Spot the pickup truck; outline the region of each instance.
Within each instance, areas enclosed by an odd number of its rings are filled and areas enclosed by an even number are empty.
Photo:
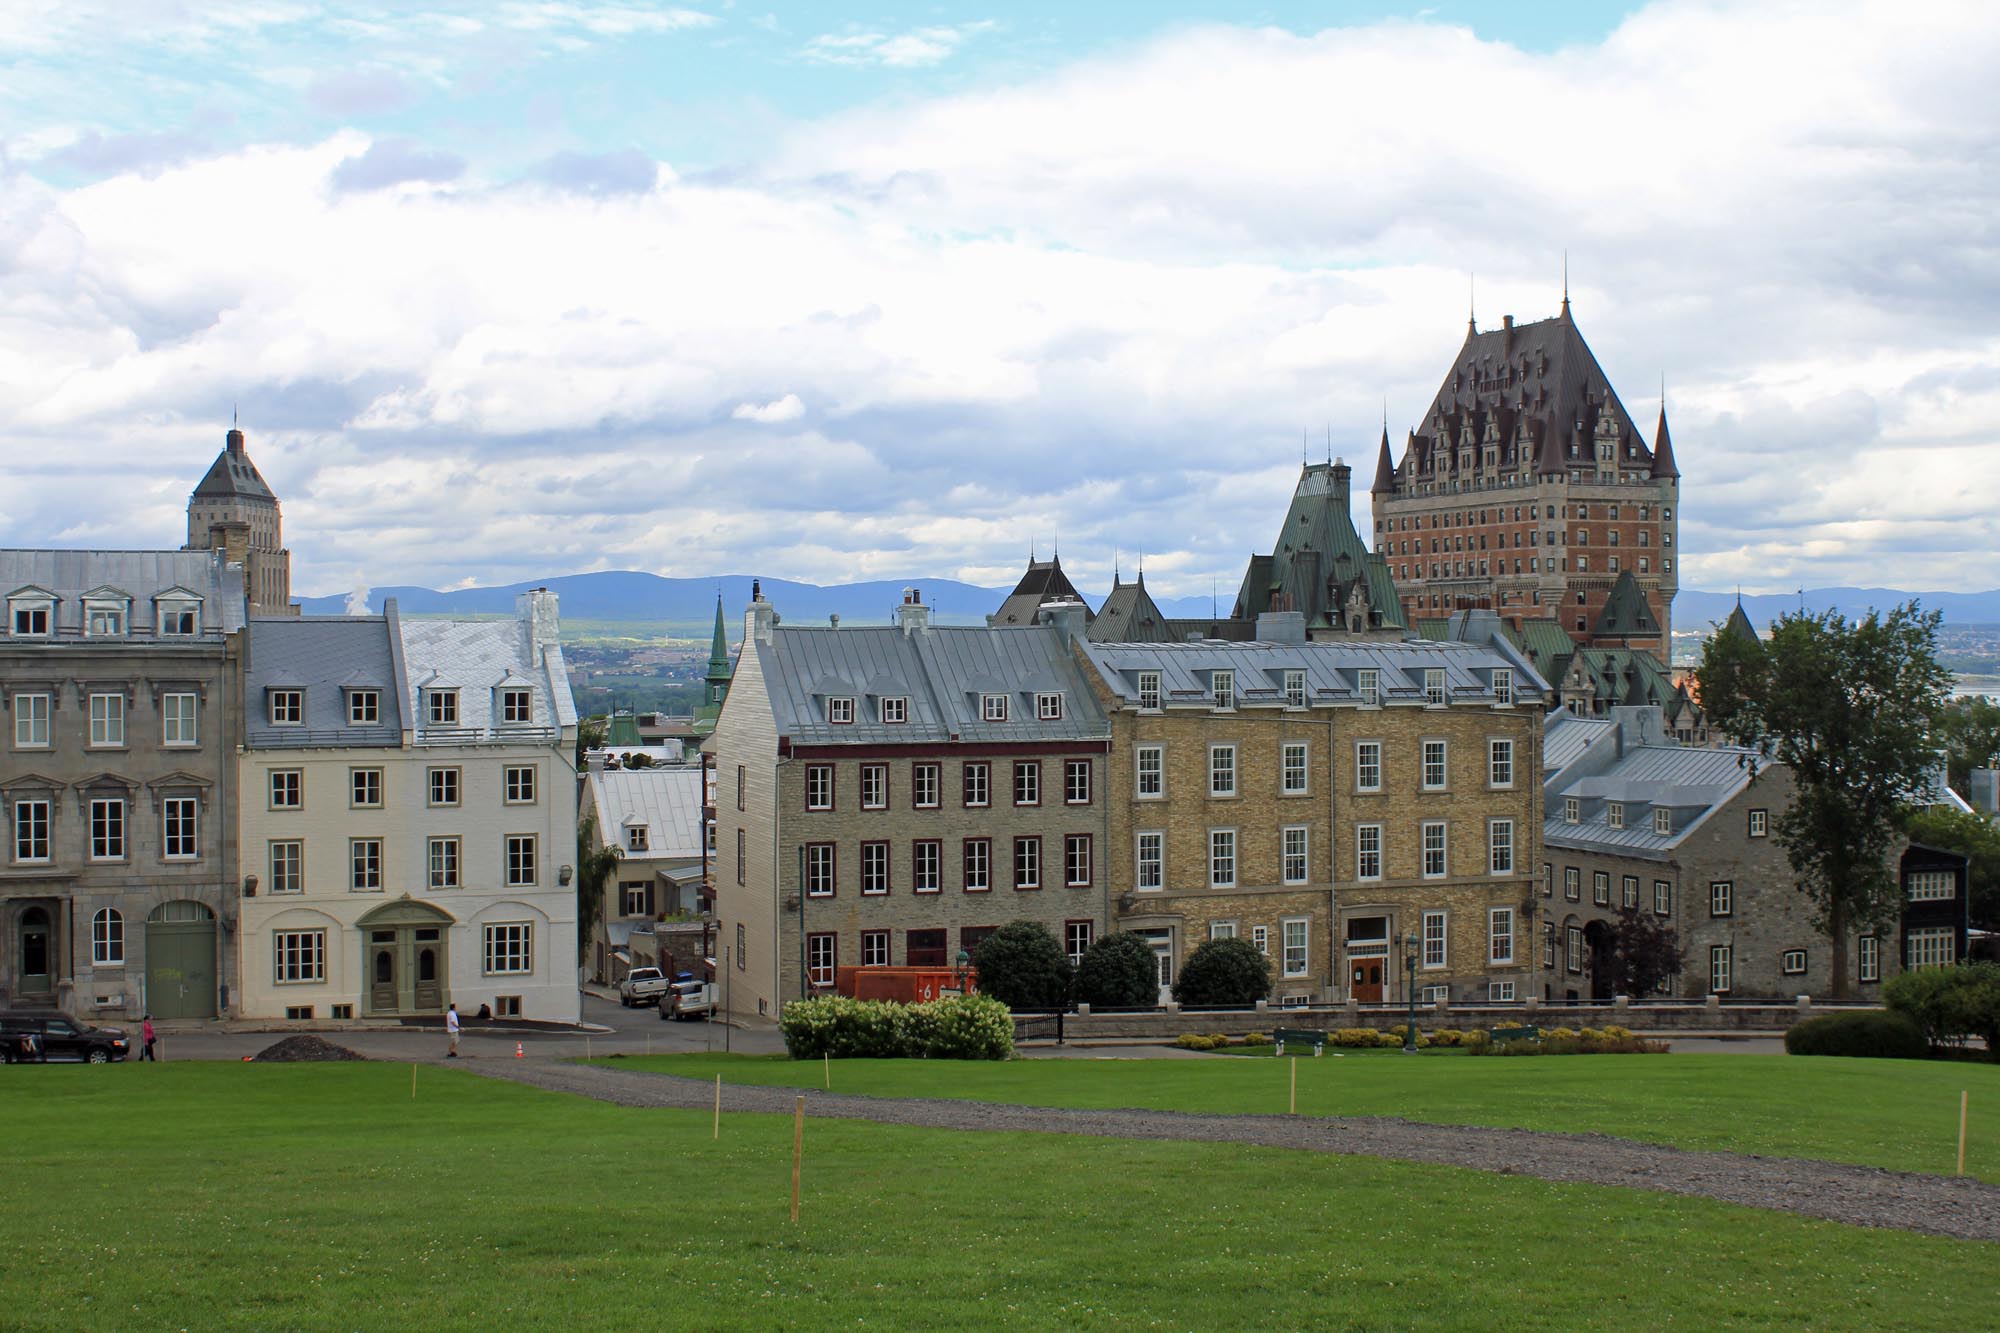
[[[638,967],[632,969],[618,987],[621,1006],[628,1008],[656,1005],[667,992],[671,983],[658,967]]]
[[[712,983],[689,979],[673,981],[670,989],[659,1001],[659,1012],[662,1020],[672,1019],[676,1020],[714,1014],[717,1008],[717,987]]]

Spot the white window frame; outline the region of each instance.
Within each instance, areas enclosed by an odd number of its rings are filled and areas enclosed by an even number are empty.
[[[52,851],[54,801],[47,799],[18,799],[14,803],[13,831],[14,835],[13,860],[20,864],[42,864],[51,861]]]
[[[1360,792],[1378,792],[1382,790],[1383,776],[1383,742],[1378,739],[1365,739],[1355,741],[1355,791]]]
[[[1512,907],[1495,907],[1489,909],[1489,965],[1505,965],[1515,963],[1515,913]]]
[[[1135,800],[1160,800],[1165,798],[1164,745],[1146,744],[1135,747]]]
[[[266,864],[269,881],[267,892],[276,895],[287,895],[303,892],[304,886],[303,868],[304,842],[300,839],[275,839],[268,842]]]
[[[508,805],[528,805],[537,803],[539,786],[537,766],[533,765],[506,766],[504,773],[504,803]]]
[[[1759,808],[1748,810],[1747,827],[1747,836],[1753,838],[1762,838],[1768,836],[1768,810]]]
[[[501,719],[502,725],[532,725],[534,721],[532,689],[510,687],[500,691]]]
[[[1423,679],[1424,702],[1426,707],[1443,707],[1447,704],[1446,681],[1446,671],[1441,668],[1425,668]]]
[[[429,887],[433,889],[454,889],[462,886],[462,840],[455,836],[439,836],[427,838],[427,862]]]
[[[1138,703],[1138,708],[1142,711],[1159,711],[1162,705],[1161,673],[1154,671],[1142,671],[1137,673],[1135,691]]]
[[[1209,940],[1228,939],[1233,939],[1237,937],[1237,922],[1232,921],[1210,921],[1208,929],[1208,936]]]
[[[805,881],[803,887],[806,898],[831,898],[837,895],[836,847],[833,843],[815,842],[805,844],[803,863]]]
[[[1496,707],[1511,707],[1515,700],[1513,672],[1511,668],[1494,668],[1492,675],[1493,694]]]
[[[89,748],[121,748],[125,747],[126,723],[126,699],[122,693],[98,692],[88,696],[89,722]]]
[[[162,694],[161,701],[162,745],[166,748],[193,748],[199,746],[199,695],[189,691],[173,691]]]
[[[1209,764],[1208,796],[1213,799],[1234,797],[1238,794],[1237,771],[1237,746],[1232,743],[1215,743],[1208,746]],[[1219,785],[1225,778],[1227,785]]]
[[[303,808],[304,773],[302,769],[272,769],[267,771],[267,800],[270,810],[295,810]]]
[[[169,796],[162,799],[162,859],[170,861],[192,861],[199,858],[200,845],[199,804],[197,798],[192,796]]]
[[[1234,888],[1237,882],[1237,834],[1235,829],[1213,829],[1209,829],[1209,871],[1208,882],[1210,888]]]
[[[125,963],[125,935],[123,914],[115,908],[105,907],[94,912],[91,919],[91,966],[101,968],[123,967]]]
[[[891,930],[870,929],[861,931],[861,967],[883,967],[891,965]]]
[[[1288,741],[1281,744],[1281,794],[1289,796],[1308,795],[1310,766],[1309,743],[1301,741]]]
[[[912,765],[912,808],[917,809],[938,809],[941,805],[942,764],[932,762],[919,762]]]
[[[1655,915],[1670,916],[1672,905],[1672,885],[1670,881],[1655,880],[1653,884],[1653,910]]]
[[[1008,719],[1008,696],[1003,693],[986,693],[981,695],[981,721],[992,723],[1005,723]]]
[[[912,843],[912,892],[920,894],[932,894],[942,892],[942,841],[935,839],[919,839]]]
[[[1956,875],[1944,870],[1911,871],[1906,880],[1906,900],[1912,902],[1939,901],[1954,901],[1957,897]]]
[[[882,723],[886,725],[898,725],[907,723],[908,701],[906,696],[885,696],[880,701],[879,710]]]
[[[434,727],[457,726],[460,720],[458,689],[428,689],[424,690],[426,701],[426,716],[428,725]]]
[[[1514,741],[1510,738],[1489,738],[1489,789],[1510,790],[1514,784]]]
[[[1214,699],[1214,708],[1218,711],[1233,711],[1236,706],[1236,692],[1234,686],[1234,670],[1217,669],[1211,672],[1211,689]]]
[[[1085,833],[1071,833],[1064,836],[1064,850],[1065,886],[1072,888],[1089,887],[1094,881],[1094,858],[1091,834]]]
[[[1281,882],[1290,885],[1307,884],[1310,878],[1310,841],[1308,825],[1289,825],[1281,829]]]
[[[539,842],[536,834],[508,834],[503,839],[503,886],[508,887],[533,887],[539,884]]]
[[[1580,822],[1580,802],[1578,797],[1563,797],[1563,818],[1565,823],[1574,824]]]
[[[1487,998],[1489,1003],[1513,1003],[1516,997],[1516,985],[1513,979],[1492,979],[1487,982]]]
[[[84,605],[84,630],[86,637],[126,637],[128,624],[128,604],[119,600],[86,598]]]
[[[349,769],[349,783],[350,809],[381,809],[385,800],[385,774],[383,768],[372,766],[358,766]]]
[[[1880,980],[1880,937],[1873,935],[1864,935],[1858,938],[1858,979],[1863,982],[1876,982]]]
[[[814,987],[833,986],[837,972],[837,933],[813,931],[806,934],[807,957],[807,982]]]
[[[526,975],[534,972],[534,930],[532,921],[486,923],[483,928],[482,949],[482,975]]]
[[[1614,829],[1622,829],[1625,823],[1624,816],[1624,802],[1620,801],[1607,800],[1605,806],[1606,827]]]
[[[1514,871],[1514,821],[1510,818],[1496,818],[1489,820],[1489,873],[1496,876],[1511,875]]]
[[[992,882],[992,844],[990,838],[975,838],[965,840],[962,847],[963,892],[990,892]]]
[[[1253,945],[1261,955],[1268,957],[1269,953],[1269,936],[1268,927],[1263,925],[1254,925],[1251,930],[1251,939]]]
[[[1038,835],[1021,835],[1013,838],[1013,888],[1018,891],[1039,890],[1042,886],[1042,838]]]
[[[1420,778],[1422,789],[1428,793],[1449,790],[1448,741],[1438,738],[1428,738],[1421,742],[1421,757]]]
[[[1065,759],[1064,764],[1064,804],[1071,806],[1088,806],[1092,799],[1092,774],[1093,764],[1090,759]]]
[[[348,693],[348,722],[350,726],[367,726],[378,725],[380,720],[380,691],[373,689],[354,689]]]
[[[117,797],[95,797],[90,800],[89,826],[90,850],[89,859],[93,861],[122,861],[126,859],[129,845],[127,826],[127,807],[124,799]]]
[[[885,763],[870,762],[861,764],[859,768],[859,803],[862,810],[885,810],[889,803],[889,766]]]
[[[1384,850],[1383,845],[1383,825],[1375,822],[1356,825],[1356,879],[1362,881],[1380,881],[1383,877]]]
[[[804,809],[809,812],[829,811],[835,809],[835,773],[833,764],[810,763],[805,766],[803,798]]]
[[[383,865],[384,853],[383,840],[379,838],[350,838],[349,843],[349,892],[382,892],[384,869]]]
[[[46,749],[51,747],[51,713],[52,697],[49,693],[32,692],[14,694],[10,700],[14,715],[14,743],[16,749]]]
[[[282,985],[323,983],[326,978],[326,931],[322,929],[273,931],[273,984]]]
[[[1652,816],[1653,832],[1659,836],[1671,836],[1673,831],[1671,810],[1664,808],[1655,808]]]
[[[1906,966],[1911,970],[1935,967],[1949,967],[1957,961],[1956,946],[1956,931],[1948,926],[1909,928],[1905,933]]]
[[[1426,879],[1440,879],[1448,877],[1449,871],[1448,848],[1448,827],[1446,821],[1423,821],[1421,828],[1422,876]]]
[[[1431,971],[1445,969],[1448,964],[1448,919],[1446,911],[1432,910],[1421,913],[1422,954],[1421,964],[1422,970]]]
[[[1309,951],[1310,933],[1310,922],[1308,918],[1283,918],[1280,923],[1283,947],[1282,964],[1282,974],[1286,979],[1308,976],[1310,969]]]
[[[1379,668],[1359,668],[1356,674],[1356,692],[1362,706],[1366,708],[1380,708],[1382,701]]]
[[[427,804],[433,808],[454,808],[461,804],[463,787],[461,770],[454,766],[435,766],[428,769],[426,782]]]
[[[1011,774],[1013,805],[1017,807],[1032,807],[1041,805],[1041,765],[1039,760],[1014,761]]]
[[[991,808],[991,763],[987,761],[967,761],[962,765],[961,780],[961,795],[963,808]]]
[[[1790,976],[1802,976],[1808,972],[1808,951],[1804,949],[1788,949],[1781,951],[1780,961],[1781,975]]]
[[[1095,942],[1095,922],[1088,920],[1065,921],[1065,953],[1074,967]]]
[[[1135,833],[1135,892],[1157,892],[1164,890],[1165,832],[1157,830],[1145,830]]]
[[[865,896],[882,896],[891,892],[891,845],[888,841],[871,839],[859,843],[860,869],[859,893]]]
[[[1713,881],[1710,885],[1710,914],[1712,918],[1733,916],[1733,881]]]
[[[54,600],[46,598],[23,598],[10,601],[9,629],[11,638],[51,638],[55,621]]]
[[[304,691],[300,689],[271,689],[267,695],[267,719],[272,726],[303,726],[304,707]]]
[[[1709,951],[1709,989],[1712,994],[1726,994],[1731,991],[1733,980],[1733,948],[1729,945],[1712,945]]]
[[[852,696],[829,696],[825,701],[826,719],[829,725],[850,725],[854,722],[855,702]]]
[[[1304,708],[1307,703],[1307,672],[1302,669],[1285,669],[1283,676],[1284,689],[1287,707],[1292,708]]]
[[[1059,692],[1037,692],[1036,697],[1037,721],[1061,721],[1065,715],[1064,695]]]

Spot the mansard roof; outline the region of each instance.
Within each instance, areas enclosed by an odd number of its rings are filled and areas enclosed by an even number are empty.
[[[1026,571],[1014,590],[991,619],[993,625],[1031,625],[1035,623],[1037,608],[1046,603],[1059,600],[1083,601],[1082,597],[1063,572],[1058,551],[1048,562],[1031,559]],[[1090,615],[1086,604],[1086,619]]]
[[[1404,628],[1401,606],[1386,561],[1369,551],[1353,524],[1350,508],[1350,470],[1339,463],[1305,465],[1271,554],[1251,557],[1231,618],[1253,621],[1257,614],[1277,609],[1303,612],[1308,630],[1342,628],[1344,604],[1358,586],[1381,622],[1372,628]]]
[[[1114,576],[1114,586],[1089,626],[1086,636],[1095,642],[1171,642],[1185,636],[1174,633],[1173,623],[1165,616],[1146,590],[1142,573],[1134,583],[1122,583]]]
[[[1592,632],[1594,638],[1658,637],[1661,628],[1632,572],[1627,570],[1620,573]]]
[[[233,428],[227,433],[225,446],[193,493],[196,498],[242,498],[275,502],[275,496],[244,449],[244,436],[241,430]]]

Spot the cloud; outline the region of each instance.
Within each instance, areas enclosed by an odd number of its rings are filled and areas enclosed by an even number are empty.
[[[535,178],[569,192],[598,196],[651,191],[660,178],[661,168],[653,159],[634,148],[597,154],[562,151],[543,161],[534,171]]]
[[[452,153],[428,148],[407,139],[394,138],[375,141],[361,155],[344,160],[332,173],[331,181],[337,191],[373,190],[410,182],[445,183],[458,179],[466,169],[465,160]]]
[[[819,35],[808,41],[802,53],[808,60],[825,64],[911,68],[935,65],[951,57],[967,41],[998,26],[990,20],[951,26],[925,26],[898,33],[866,31]]]
[[[732,418],[766,424],[777,424],[797,419],[804,414],[804,404],[796,394],[788,393],[780,398],[763,404],[747,402],[739,404],[731,414]]]
[[[319,114],[340,120],[387,114],[402,110],[416,103],[421,93],[410,81],[391,71],[378,69],[345,71],[315,78],[305,91],[306,103]]]
[[[40,159],[41,165],[91,175],[115,174],[126,171],[145,171],[176,163],[210,150],[208,139],[183,131],[105,135],[93,130],[84,133],[69,143],[48,153]]]

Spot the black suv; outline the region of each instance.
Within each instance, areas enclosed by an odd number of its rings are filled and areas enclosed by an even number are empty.
[[[130,1044],[123,1030],[82,1025],[62,1014],[0,1013],[0,1058],[9,1063],[67,1060],[101,1063],[125,1060]]]

